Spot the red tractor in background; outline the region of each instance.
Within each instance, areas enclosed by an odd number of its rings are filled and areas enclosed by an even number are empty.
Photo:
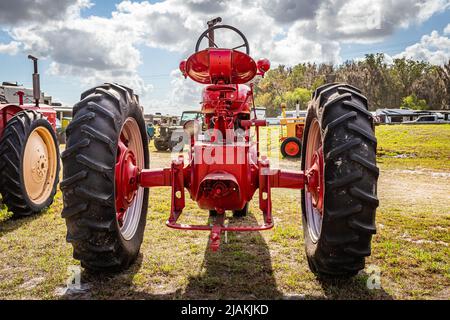
[[[180,70],[184,76],[204,85],[202,107],[207,132],[200,132],[199,124],[191,120],[184,125],[189,147],[189,157],[186,162],[182,155],[167,168],[149,170],[149,153],[144,121],[138,98],[130,88],[108,83],[84,92],[79,103],[74,106],[74,119],[67,129],[67,148],[62,155],[64,166],[64,179],[61,184],[64,198],[63,216],[67,225],[67,240],[73,245],[75,258],[81,260],[82,266],[91,270],[107,271],[125,269],[136,259],[142,242],[147,215],[149,188],[166,186],[171,188],[171,208],[166,226],[181,230],[202,230],[210,232],[210,249],[218,250],[222,233],[228,231],[262,231],[273,227],[271,188],[301,189],[303,224],[307,257],[311,270],[317,273],[338,276],[355,274],[364,267],[365,257],[370,255],[371,238],[375,231],[375,213],[378,202],[376,195],[378,172],[375,161],[376,144],[372,116],[367,110],[367,101],[357,88],[344,84],[329,84],[316,89],[308,108],[303,139],[301,171],[289,171],[270,168],[269,160],[259,155],[259,130],[267,121],[250,116],[255,110],[253,100],[253,84],[248,84],[256,76],[264,76],[271,64],[265,58],[255,62],[249,55],[249,42],[238,29],[227,25],[216,25],[222,20],[218,18],[208,23],[208,28],[197,41],[195,53],[180,63]],[[224,223],[227,210],[237,216],[247,215],[248,205],[256,191],[258,195],[264,223],[260,225],[228,225]],[[210,223],[202,225],[188,225],[177,222],[185,206],[185,191],[200,207],[209,211]],[[230,49],[217,46],[215,34],[219,30],[231,30],[238,34],[243,43]],[[209,46],[201,51],[200,46],[205,38]],[[256,131],[256,141],[252,141],[251,127]]]
[[[18,97],[18,103],[14,103],[5,99],[0,105],[0,192],[4,203],[15,217],[27,216],[41,211],[52,203],[59,179],[60,162],[59,157],[59,150],[56,135],[56,112],[51,106],[40,104],[41,95],[37,59],[31,55],[27,57],[32,60],[34,65],[33,84],[33,97],[34,103],[28,104],[24,103],[26,93],[19,89],[14,95]]]

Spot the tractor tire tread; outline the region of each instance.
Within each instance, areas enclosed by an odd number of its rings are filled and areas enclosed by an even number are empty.
[[[344,106],[349,109],[354,110],[358,112],[360,112],[367,116],[368,118],[372,119],[373,117],[373,115],[368,111],[366,107],[362,106],[358,103],[351,101],[344,101],[343,106]],[[350,93],[346,93],[347,95]]]
[[[13,217],[16,218],[27,216],[40,212],[44,209],[52,204],[53,200],[59,180],[59,148],[55,134],[49,122],[44,118],[43,114],[34,110],[23,110],[15,115],[7,124],[4,130],[4,133],[0,140],[0,169],[0,192],[3,198],[3,202],[7,205],[9,211],[13,212]],[[23,182],[22,163],[23,152],[29,135],[37,126],[45,126],[52,134],[57,152],[57,162],[56,175],[53,186],[48,198],[39,205],[34,203],[29,199]]]
[[[83,212],[87,210],[88,208],[88,204],[84,203],[80,203],[69,207],[65,207],[62,212],[61,216],[65,219],[73,216]]]
[[[82,266],[92,271],[113,272],[126,269],[137,257],[142,240],[148,197],[148,189],[144,191],[143,211],[138,234],[131,243],[123,239],[116,218],[114,176],[118,140],[123,121],[129,116],[140,117],[140,107],[136,103],[137,99],[132,90],[116,84],[106,83],[86,91],[81,96],[81,101],[76,104],[76,111],[67,136],[67,151],[63,152],[64,174],[64,179],[62,183],[64,202],[63,216],[66,220],[67,230],[66,240],[73,245],[73,257],[81,262]],[[148,151],[144,148],[146,167],[148,166]],[[145,133],[144,123],[142,127]]]
[[[85,133],[92,138],[93,138],[100,142],[107,144],[109,148],[111,153],[114,154],[115,152],[114,148],[115,148],[114,142],[107,136],[98,131],[90,126],[84,124],[81,128],[82,132]]]
[[[63,151],[61,155],[61,159],[64,160],[68,157],[76,153],[78,153],[81,148],[83,148],[88,147],[91,141],[90,139],[86,138],[84,139],[83,139],[71,146],[67,148]]]
[[[376,185],[379,173],[376,163],[376,148],[377,142],[374,134],[373,117],[367,109],[367,99],[362,95],[360,90],[346,84],[330,84],[317,89],[309,106],[311,116],[317,117],[322,128],[324,141],[325,191],[322,231],[318,242],[314,244],[309,240],[305,241],[308,261],[312,271],[321,275],[330,275],[335,277],[355,275],[358,271],[364,268],[364,258],[370,255],[371,237],[376,232],[375,219],[376,207],[380,204],[376,195]],[[309,232],[306,226],[305,235]]]
[[[83,124],[95,118],[96,114],[93,112],[89,112],[78,118],[77,118],[70,122],[66,129],[66,134],[69,135],[72,131],[73,130],[77,128]]]
[[[366,139],[370,142],[376,145],[377,144],[377,140],[375,136],[369,132],[359,127],[352,123],[348,123],[347,126],[349,130],[354,131],[354,133],[358,133],[361,136]]]
[[[75,174],[62,180],[60,184],[60,189],[63,190],[68,187],[84,179],[88,176],[88,171],[86,170],[82,170]]]

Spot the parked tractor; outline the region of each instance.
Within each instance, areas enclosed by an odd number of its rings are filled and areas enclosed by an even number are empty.
[[[166,123],[160,123],[158,131],[158,136],[154,137],[154,142],[155,148],[159,151],[165,151],[169,150],[172,151],[175,145],[176,145],[180,142],[178,138],[182,138],[178,135],[174,135],[175,131],[176,133],[183,132],[183,126],[187,121],[194,120],[201,122],[202,117],[202,113],[198,111],[184,111],[177,125],[172,125],[170,122]]]
[[[189,138],[189,156],[185,160],[181,155],[166,168],[149,169],[149,154],[143,114],[133,90],[117,84],[107,83],[84,92],[79,103],[74,106],[74,119],[67,129],[67,147],[62,156],[64,164],[64,179],[61,185],[64,198],[63,216],[67,225],[67,240],[73,245],[74,255],[86,269],[104,271],[125,269],[137,258],[143,238],[148,205],[149,187],[171,187],[171,207],[166,225],[177,230],[200,230],[209,232],[209,246],[214,251],[219,250],[223,232],[243,232],[269,230],[274,226],[271,197],[273,187],[301,190],[302,217],[307,258],[312,272],[335,276],[351,276],[364,268],[365,257],[371,254],[371,238],[375,231],[375,213],[378,202],[376,191],[378,171],[375,161],[376,142],[371,114],[367,110],[367,101],[357,88],[344,84],[327,84],[316,90],[309,104],[303,140],[301,171],[272,169],[267,158],[259,156],[259,130],[267,121],[250,117],[254,107],[253,86],[250,81],[257,76],[263,76],[271,68],[268,59],[255,60],[249,55],[250,47],[245,35],[235,27],[219,24],[221,18],[208,22],[208,27],[198,39],[194,53],[180,64],[181,74],[203,86],[202,111],[207,129],[207,133],[201,133],[199,124],[195,120],[186,122],[184,126]],[[261,225],[225,224],[226,211],[245,211],[256,192],[263,220]],[[204,212],[215,211],[214,217],[205,214],[206,224],[188,225],[177,222],[184,211],[186,191]],[[215,32],[224,30],[234,31],[243,41],[230,48],[221,47]],[[201,50],[202,40],[207,40],[207,47]]]
[[[3,86],[3,101],[0,105],[0,191],[3,201],[15,217],[27,216],[41,211],[52,203],[59,179],[60,162],[59,157],[59,150],[56,135],[56,112],[51,106],[40,104],[41,96],[37,57],[29,56],[28,58],[33,60],[34,68],[32,94],[17,86]],[[16,92],[12,93],[15,87]]]
[[[299,106],[298,101],[296,107],[296,112],[294,117],[286,117],[286,104],[283,103],[281,106],[282,110],[282,116],[280,120],[280,136],[281,148],[280,146],[281,153],[284,158],[299,158],[301,154],[302,141],[305,124],[305,117],[300,116]]]

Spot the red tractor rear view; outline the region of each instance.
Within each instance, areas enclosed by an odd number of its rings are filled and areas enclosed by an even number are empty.
[[[23,103],[30,99],[24,90],[3,87],[2,101],[0,101],[0,192],[4,202],[15,217],[27,216],[41,211],[52,203],[59,179],[59,151],[56,136],[56,112],[52,107],[39,103],[41,96],[37,60],[34,56],[28,56],[34,63],[32,103]],[[8,96],[16,96],[17,102],[9,101]]]
[[[208,23],[208,28],[198,39],[194,53],[179,65],[184,76],[204,85],[202,106],[207,132],[200,132],[200,126],[194,121],[187,122],[184,126],[189,146],[189,158],[185,160],[181,156],[167,168],[149,170],[149,150],[143,115],[137,97],[132,90],[116,84],[105,84],[87,91],[81,95],[82,100],[74,107],[74,118],[67,130],[67,148],[62,155],[64,166],[64,181],[60,184],[64,194],[64,216],[68,227],[67,240],[73,244],[75,258],[79,259],[84,267],[93,270],[121,270],[126,268],[136,259],[142,242],[147,213],[149,188],[166,186],[171,188],[171,209],[166,225],[171,228],[183,230],[202,230],[210,232],[210,248],[215,251],[219,249],[221,236],[224,232],[242,232],[267,230],[273,227],[271,188],[301,189],[303,224],[307,257],[311,269],[316,273],[338,276],[355,274],[364,267],[365,256],[370,255],[371,236],[375,233],[376,189],[378,171],[375,161],[376,144],[372,116],[367,110],[367,101],[357,88],[344,84],[328,84],[317,89],[309,105],[303,140],[301,171],[289,171],[270,168],[269,160],[259,155],[259,131],[267,121],[250,116],[254,109],[253,85],[248,83],[257,76],[263,76],[270,68],[269,60],[263,59],[256,62],[249,56],[249,44],[245,36],[235,27],[219,24],[219,18]],[[235,216],[247,215],[249,203],[257,191],[263,220],[261,225],[225,225],[225,211],[232,211]],[[212,222],[202,225],[186,225],[178,222],[185,206],[185,191],[200,207],[208,211]],[[216,31],[236,32],[242,42],[228,48],[220,47]],[[200,48],[204,39],[209,44],[205,50]],[[252,140],[252,129],[256,131],[256,141]]]

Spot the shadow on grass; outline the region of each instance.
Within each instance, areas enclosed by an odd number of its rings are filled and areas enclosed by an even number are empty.
[[[138,286],[133,283],[141,268],[143,257],[141,253],[135,263],[126,271],[116,274],[100,274],[83,271],[81,277],[85,292],[70,292],[62,296],[61,299],[270,299],[281,298],[281,294],[277,289],[272,267],[269,249],[261,234],[257,232],[228,233],[228,243],[224,243],[225,236],[223,235],[220,251],[215,253],[210,251],[209,244],[205,249],[203,265],[199,275],[190,278],[184,292],[180,289],[168,293],[156,294],[140,291]],[[251,215],[245,219],[246,224],[250,222],[256,224],[256,219]],[[237,222],[230,218],[230,224]]]
[[[143,258],[141,253],[133,265],[126,271],[116,274],[100,274],[82,271],[82,281],[86,286],[86,292],[65,294],[61,299],[163,299],[167,300],[178,299],[186,299],[190,300],[201,299],[393,299],[383,288],[371,290],[367,288],[367,274],[361,273],[355,277],[348,279],[336,279],[321,277],[316,278],[323,290],[323,295],[304,295],[300,292],[298,296],[284,297],[282,293],[278,290],[273,271],[269,248],[262,235],[258,232],[228,233],[228,243],[224,243],[226,236],[222,235],[221,249],[215,253],[210,250],[209,245],[205,248],[203,265],[198,274],[189,278],[188,283],[184,289],[180,288],[174,291],[158,294],[153,294],[148,292],[152,285],[142,287],[142,291],[139,290],[140,286],[135,284],[137,277],[142,276],[145,282],[145,276],[140,272]],[[256,219],[250,214],[244,221],[248,223],[256,224]],[[239,219],[230,219],[230,224],[238,224],[244,222]],[[154,291],[160,291],[159,287]]]
[[[273,272],[269,248],[262,235],[258,232],[228,233],[228,243],[224,243],[223,235],[220,251],[215,253],[210,250],[209,247],[205,248],[204,261],[202,271],[199,275],[190,278],[184,294],[182,298],[189,299],[272,299],[281,298],[282,294],[278,291]],[[245,223],[253,224],[257,223],[255,217],[250,214],[245,219]],[[230,219],[230,224],[240,223],[236,219]]]
[[[19,217],[13,216],[11,212],[6,213],[6,205],[2,204],[2,200],[0,197],[0,238],[8,233],[12,232],[21,227],[25,225],[30,223],[39,217],[39,214],[35,214],[27,217]]]

